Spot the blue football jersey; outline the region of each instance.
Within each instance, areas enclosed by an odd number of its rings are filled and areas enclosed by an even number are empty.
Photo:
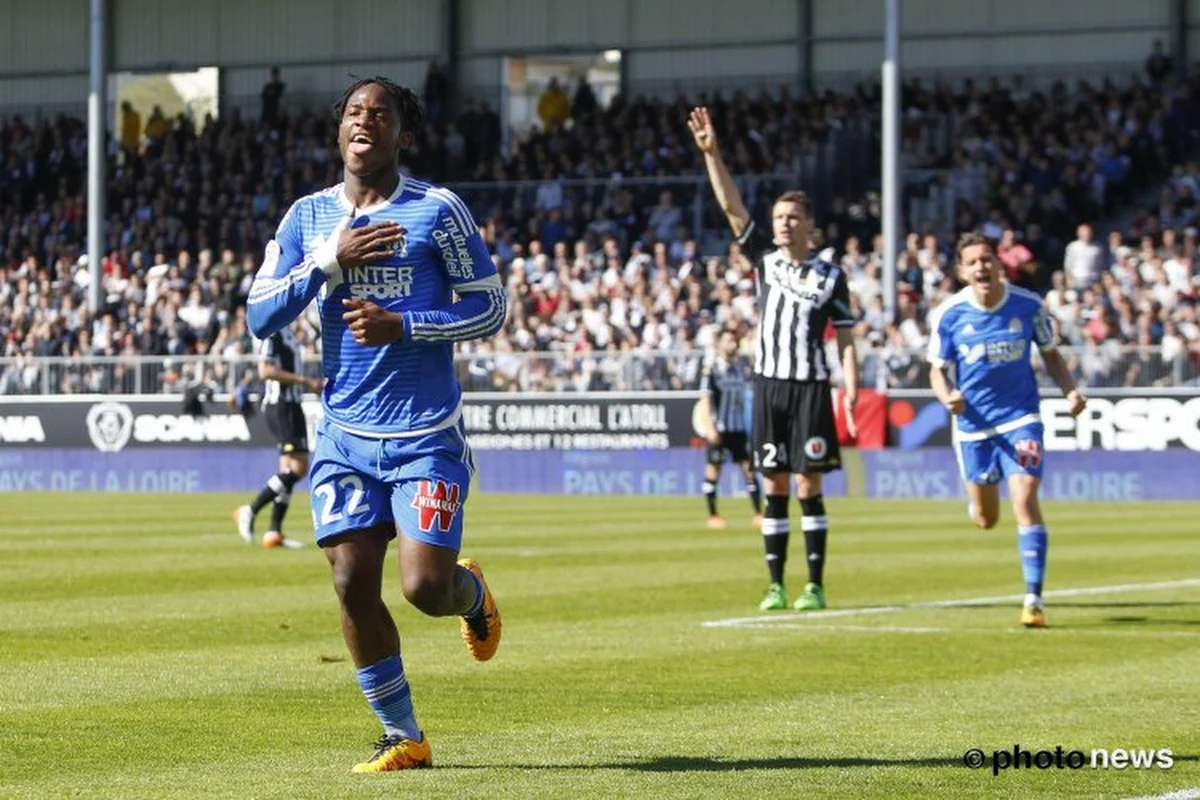
[[[965,398],[966,408],[957,418],[958,432],[972,438],[993,434],[998,427],[1025,424],[1039,419],[1039,393],[1035,374],[1030,361],[1032,342],[1044,350],[1053,349],[1053,336],[1047,312],[1040,297],[1033,292],[1006,284],[1004,298],[993,308],[985,308],[977,304],[969,287],[950,297],[937,308],[932,316],[928,358],[936,366],[954,365],[957,385]]]
[[[297,200],[283,218],[250,290],[247,305],[248,324],[256,337],[265,338],[294,320],[315,299],[321,304],[323,373],[327,380],[322,399],[325,416],[334,424],[350,432],[373,437],[415,436],[455,424],[461,413],[461,389],[453,367],[453,342],[487,337],[500,330],[506,315],[505,295],[489,253],[465,204],[451,191],[403,176],[391,197],[375,206],[354,210],[341,184]],[[343,269],[336,262],[337,239],[344,228],[391,221],[403,226],[406,236],[390,257],[364,266]],[[345,298],[365,299],[402,316],[405,335],[398,342],[378,347],[357,344],[343,319]]]

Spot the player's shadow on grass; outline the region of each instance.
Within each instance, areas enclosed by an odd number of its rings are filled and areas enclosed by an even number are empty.
[[[634,761],[596,765],[599,769],[624,769],[645,772],[727,772],[760,769],[770,770],[828,768],[873,767],[944,767],[962,763],[958,758],[906,758],[893,759],[858,757],[819,758],[815,757],[783,757],[756,759],[723,759],[683,756],[665,756],[642,761]]]
[[[722,759],[681,756],[665,756],[646,760],[617,762],[568,764],[528,764],[519,768],[535,770],[630,770],[638,772],[677,773],[699,772],[733,772],[751,770],[785,770],[830,768],[927,767],[962,767],[961,757],[930,758],[903,758],[893,759],[862,757],[817,758],[813,757],[783,757],[756,759]],[[496,769],[498,765],[482,765],[448,764],[447,767],[457,769]],[[1200,756],[1175,754],[1175,762],[1186,761],[1191,762],[1200,760]],[[503,768],[510,769],[514,765],[506,764]]]

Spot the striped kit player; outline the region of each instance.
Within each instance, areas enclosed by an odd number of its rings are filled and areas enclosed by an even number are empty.
[[[717,490],[722,466],[728,459],[740,465],[746,480],[746,492],[751,501],[756,526],[761,524],[761,494],[750,456],[747,405],[751,390],[751,369],[739,355],[739,339],[736,332],[726,329],[718,336],[716,357],[703,369],[700,386],[703,414],[708,424],[708,445],[703,489],[708,509],[708,527],[718,529],[727,527],[727,523],[717,512]]]
[[[707,108],[695,108],[687,120],[718,201],[744,254],[754,265],[759,299],[753,424],[755,464],[763,474],[767,498],[762,529],[771,584],[759,608],[771,611],[788,607],[784,579],[789,533],[788,505],[790,476],[795,474],[807,554],[808,581],[794,608],[812,611],[826,606],[823,576],[828,526],[822,491],[823,473],[841,468],[830,381],[831,373],[823,351],[826,328],[833,324],[843,371],[847,426],[852,438],[856,433],[852,411],[857,396],[858,374],[857,357],[851,333],[853,323],[846,277],[839,268],[809,253],[814,214],[808,197],[801,191],[784,192],[771,206],[771,229],[761,229],[754,223],[725,164]]]

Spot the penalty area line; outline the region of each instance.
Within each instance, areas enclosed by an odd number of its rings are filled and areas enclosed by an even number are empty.
[[[904,612],[913,610],[968,607],[1001,603],[1018,603],[1024,599],[1024,594],[971,598],[827,610],[732,618],[702,622],[701,626],[712,628],[749,626],[768,627],[783,624],[794,624],[802,620],[822,621],[835,618]],[[1045,591],[1045,598],[1063,598],[1200,587],[1200,578],[1163,582],[1126,584]]]

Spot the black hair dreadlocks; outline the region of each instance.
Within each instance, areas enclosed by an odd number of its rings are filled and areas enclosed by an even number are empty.
[[[354,93],[364,86],[370,84],[376,84],[384,88],[395,103],[400,116],[401,131],[415,133],[422,124],[424,113],[416,93],[411,90],[381,76],[367,78],[357,78],[345,91],[334,106],[335,123],[340,124],[347,104]]]

